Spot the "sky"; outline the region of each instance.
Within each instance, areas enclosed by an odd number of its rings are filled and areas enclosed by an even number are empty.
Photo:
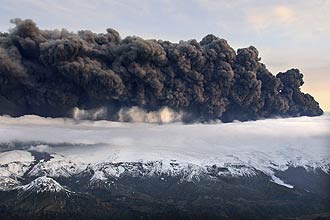
[[[13,26],[8,20],[18,17],[24,19],[29,18],[35,21],[41,29],[60,29],[64,28],[73,31],[87,29],[96,32],[103,32],[110,27],[118,30],[122,37],[134,35],[149,39],[153,38],[174,41],[194,39],[200,40],[206,35],[211,33],[227,40],[232,47],[236,49],[253,45],[258,49],[261,60],[274,75],[292,68],[299,68],[304,75],[305,86],[301,87],[303,91],[312,94],[320,104],[323,110],[330,112],[330,0],[314,0],[310,1],[296,0],[289,0],[285,1],[277,0],[260,1],[256,0],[238,0],[234,1],[220,0],[95,0],[0,0],[0,31],[4,32]]]

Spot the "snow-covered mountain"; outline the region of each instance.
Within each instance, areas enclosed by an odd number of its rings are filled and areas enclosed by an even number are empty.
[[[24,189],[29,189],[37,184],[44,186],[49,184],[50,191],[56,192],[61,190],[60,185],[51,178],[69,178],[84,176],[90,176],[90,182],[100,181],[113,182],[124,176],[140,178],[156,177],[163,180],[169,177],[175,177],[179,179],[178,182],[187,181],[191,181],[195,182],[204,179],[212,180],[224,177],[250,177],[262,174],[268,176],[270,181],[290,188],[294,187],[274,175],[277,172],[284,171],[291,167],[302,167],[309,172],[314,172],[319,169],[329,176],[330,172],[329,165],[326,160],[310,162],[310,164],[299,164],[289,161],[284,165],[280,165],[268,160],[269,166],[263,165],[262,169],[258,167],[237,159],[237,163],[230,163],[207,165],[203,166],[185,162],[173,160],[167,161],[149,161],[127,162],[101,162],[93,164],[80,163],[74,162],[62,156],[51,154],[53,158],[48,161],[40,161],[35,164],[31,164],[30,170],[23,174],[19,168],[14,173],[11,166],[12,162],[5,164],[2,161],[1,170],[0,190],[5,190],[16,189],[21,184],[18,179],[30,179],[37,178],[28,184],[21,187]],[[38,192],[43,192],[42,188],[35,191]],[[22,163],[15,162],[19,165],[23,166]]]
[[[50,192],[54,193],[63,192],[71,192],[67,190],[56,181],[54,179],[44,176],[42,176],[35,179],[28,184],[21,187],[20,190],[30,192],[37,193]]]

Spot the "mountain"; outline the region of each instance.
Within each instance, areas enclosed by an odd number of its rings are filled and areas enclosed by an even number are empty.
[[[70,193],[70,191],[61,186],[58,182],[51,178],[44,176],[42,176],[35,179],[31,182],[29,184],[25,185],[20,188],[23,192],[24,193],[46,193],[44,192],[56,193],[65,192]]]
[[[229,164],[225,167],[209,166],[203,167],[191,164],[183,164],[172,159],[169,164],[160,161],[146,162],[102,162],[88,165],[75,163],[64,157],[53,154],[49,161],[40,160],[33,164],[28,171],[20,176],[21,182],[15,181],[17,174],[6,176],[9,172],[2,172],[0,188],[2,197],[0,205],[1,211],[0,217],[7,219],[17,219],[24,217],[31,219],[42,219],[46,218],[59,219],[79,219],[83,216],[87,219],[129,219],[139,217],[149,219],[164,219],[168,218],[177,219],[262,219],[266,217],[270,219],[287,219],[303,215],[312,214],[315,218],[329,211],[330,200],[329,196],[330,170],[324,170],[320,168],[306,169],[300,166],[290,166],[286,171],[274,170],[274,175],[269,175],[255,168],[239,165]],[[44,163],[55,164],[57,166],[49,166]],[[315,210],[320,215],[315,215]],[[70,168],[66,164],[71,164]]]

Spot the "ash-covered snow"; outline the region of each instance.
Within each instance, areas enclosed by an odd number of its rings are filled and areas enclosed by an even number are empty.
[[[303,167],[309,170],[320,169],[329,174],[330,154],[330,115],[327,114],[319,117],[305,117],[281,119],[270,119],[246,122],[203,124],[192,124],[188,125],[177,123],[160,125],[141,123],[126,123],[103,121],[79,121],[68,119],[53,119],[34,116],[27,116],[16,118],[0,116],[0,143],[20,142],[33,143],[41,143],[48,146],[37,150],[47,149],[54,158],[40,162],[31,169],[29,176],[36,176],[45,175],[53,177],[77,175],[85,170],[92,170],[94,175],[91,180],[105,180],[111,178],[115,179],[125,175],[144,177],[145,176],[179,176],[184,181],[198,180],[202,176],[252,176],[258,173],[263,173],[269,176],[271,181],[287,187],[292,187],[275,176],[275,171],[284,171],[290,167]],[[2,161],[12,161],[10,154],[2,153]],[[34,157],[28,159],[25,163],[31,162]],[[25,149],[34,149],[31,146]],[[26,155],[31,155],[26,151]]]

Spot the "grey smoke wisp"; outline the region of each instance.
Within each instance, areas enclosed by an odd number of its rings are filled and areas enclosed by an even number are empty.
[[[117,31],[109,28],[105,33],[95,33],[85,30],[74,33],[64,30],[40,30],[32,20],[13,19],[12,23],[16,26],[7,33],[0,33],[0,113],[15,116],[30,114],[57,117],[74,117],[76,107],[81,110],[106,109],[106,111],[92,113],[91,119],[98,119],[97,115],[112,120],[128,120],[132,116],[144,111],[143,117],[157,118],[162,117],[157,112],[167,110],[174,114],[184,112],[182,119],[188,121],[220,120],[225,122],[235,120],[250,120],[278,116],[315,116],[323,113],[318,104],[311,95],[302,93],[300,88],[303,84],[303,76],[298,69],[292,69],[274,76],[260,60],[258,50],[252,46],[235,51],[225,40],[212,35],[207,35],[199,42],[192,40],[176,43],[160,40],[146,40],[139,37],[131,36],[122,39]],[[77,116],[84,116],[84,112],[80,112]]]

